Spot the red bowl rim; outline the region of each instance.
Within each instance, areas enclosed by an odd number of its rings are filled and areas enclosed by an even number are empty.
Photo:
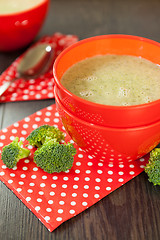
[[[107,130],[118,131],[116,130],[121,131],[133,131],[133,130],[137,131],[146,129],[151,127],[156,127],[154,126],[160,125],[160,121],[155,122],[151,124],[135,127],[128,127],[124,128],[120,127],[113,127],[103,126],[91,123],[83,120],[74,115],[69,111],[65,107],[61,102],[61,101],[58,96],[55,90],[55,87],[54,89],[54,93],[55,99],[58,104],[59,105],[60,105],[63,110],[64,111],[72,118],[76,120],[76,121],[81,123],[82,124],[86,125],[90,127],[93,126],[98,129]]]
[[[34,10],[42,6],[50,1],[51,0],[44,0],[27,9],[20,11],[8,13],[0,14],[0,18],[3,17],[10,17],[23,14]]]
[[[72,93],[65,88],[60,82],[57,77],[56,70],[58,64],[60,60],[63,56],[64,55],[73,48],[74,48],[80,45],[91,41],[94,40],[109,38],[118,38],[133,39],[141,41],[144,41],[157,46],[160,47],[160,43],[150,39],[138,36],[121,34],[107,34],[109,35],[104,35],[96,36],[84,39],[77,42],[63,50],[56,59],[53,66],[53,73],[55,81],[59,88],[63,90],[66,94],[80,102],[85,103],[83,104],[89,105],[93,107],[97,107],[101,109],[107,108],[108,109],[130,109],[136,109],[148,107],[152,107],[152,105],[160,104],[160,99],[147,103],[137,105],[121,106],[106,105],[92,102],[81,98]]]

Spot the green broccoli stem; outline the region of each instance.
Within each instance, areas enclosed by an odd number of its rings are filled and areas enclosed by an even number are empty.
[[[23,148],[19,149],[19,151],[18,158],[21,159],[28,157],[30,153],[30,150]]]

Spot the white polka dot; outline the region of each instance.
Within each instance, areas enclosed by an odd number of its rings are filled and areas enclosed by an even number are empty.
[[[37,202],[42,202],[42,199],[41,198],[37,198]]]
[[[94,196],[95,198],[99,198],[100,197],[99,194],[95,194]]]
[[[90,178],[89,177],[85,177],[85,181],[90,181]]]
[[[41,116],[42,114],[42,112],[41,111],[38,111],[37,110],[36,115]]]
[[[82,164],[80,162],[76,162],[76,165],[79,166]]]
[[[57,176],[52,176],[54,177],[51,179],[56,180],[59,178]]]
[[[130,171],[129,173],[130,175],[134,175],[136,173],[134,171]]]
[[[17,129],[12,129],[12,133],[14,134],[17,133]]]
[[[119,178],[118,180],[119,182],[123,182],[125,180],[123,178]]]
[[[8,180],[9,185],[10,184],[13,183],[13,180],[9,179],[11,180]]]
[[[29,117],[25,117],[24,120],[25,122],[29,122],[30,120],[30,118]]]
[[[77,195],[77,193],[72,193],[72,197],[76,197]]]
[[[41,119],[40,117],[35,117],[35,121],[39,122]]]
[[[84,189],[89,189],[89,185],[84,185]]]
[[[15,189],[18,191],[16,192],[21,192],[23,190],[20,188]]]
[[[144,168],[145,166],[144,165],[140,165],[140,168]]]
[[[35,208],[36,211],[39,211],[40,209],[39,205],[38,207],[37,205]]]
[[[25,171],[29,169],[26,167],[21,168]]]
[[[64,177],[63,180],[66,181],[70,178],[67,177]]]
[[[38,125],[37,124],[33,124],[32,127],[34,129],[38,128]]]
[[[140,158],[140,160],[142,163],[145,159],[144,158]]]
[[[44,220],[45,219],[47,221],[51,220],[50,219],[50,217],[49,216],[45,216]]]
[[[61,213],[59,214],[63,213],[63,209],[58,209],[58,213]]]
[[[63,201],[59,201],[60,206],[61,205],[64,205],[65,202]]]
[[[27,197],[26,200],[27,202],[31,200],[31,197]]]
[[[27,131],[26,130],[22,130],[21,133],[22,135],[26,135],[27,133]]]
[[[3,130],[1,131],[5,133],[9,131],[8,130],[7,128],[3,128],[5,129],[1,129]]]
[[[28,128],[28,124],[23,124],[23,128]]]
[[[99,186],[95,186],[96,191],[97,190],[100,190],[100,187]]]
[[[24,160],[25,163],[29,163],[30,161],[27,159]]]
[[[62,219],[61,217],[57,217],[56,219],[58,222],[63,220]]]
[[[87,164],[88,166],[92,166],[94,164],[92,162],[88,162]]]
[[[75,177],[74,179],[75,181],[79,181],[79,177]]]
[[[13,173],[10,174],[11,177],[15,177],[15,174]]]
[[[55,194],[56,193],[52,191],[51,193],[50,191],[50,196],[54,196]]]
[[[134,168],[135,166],[132,164],[129,165],[130,168]]]
[[[36,175],[32,175],[31,177],[32,179],[36,179],[38,177]]]
[[[117,173],[120,175],[123,175],[125,173],[121,171]]]
[[[53,200],[49,200],[48,203],[49,204],[53,204]]]
[[[68,212],[70,212],[70,214],[74,214],[75,212],[76,211],[72,209]]]
[[[6,169],[7,168],[6,165],[2,165],[2,169]]]
[[[27,176],[25,174],[21,174],[20,176],[21,178],[25,178]]]
[[[40,186],[41,187],[45,187],[47,185],[45,183],[41,183]]]
[[[44,192],[42,191],[37,192],[40,194],[38,195],[44,195]]]
[[[28,95],[24,95],[21,97],[25,100],[26,100],[30,97]]]
[[[76,171],[75,169],[75,173],[79,174],[80,172],[81,171],[77,169]]]
[[[120,164],[119,167],[122,168],[125,166],[122,164]]]
[[[43,181],[44,180],[47,179],[47,176],[43,175],[45,176],[42,176]]]
[[[38,169],[39,168],[35,167],[34,166],[33,171],[38,171]]]
[[[73,200],[70,204],[73,206],[77,205],[76,204],[75,200],[74,202]]]
[[[51,212],[53,210],[51,208],[47,208],[46,210],[47,212]]]
[[[113,167],[113,164],[108,164],[109,167]]]
[[[100,182],[102,180],[100,178],[96,178],[95,180],[96,182]]]
[[[112,182],[114,180],[110,178],[107,179],[108,182]]]
[[[19,127],[19,123],[17,122],[12,125],[15,127]]]
[[[29,183],[30,186],[35,186],[35,183]]]
[[[89,196],[87,195],[89,194],[85,193],[84,192],[83,197],[87,198]]]
[[[98,170],[97,172],[98,174],[102,174],[104,172],[102,170]]]
[[[84,206],[87,206],[89,204],[86,202],[82,202],[83,207]]]
[[[17,170],[17,166],[16,166],[11,170],[15,170],[13,171]]]
[[[63,184],[62,187],[63,188],[67,188],[67,184]]]
[[[109,191],[111,190],[111,187],[106,187],[106,190]]]
[[[48,93],[48,97],[50,98],[53,98],[54,96],[54,94],[52,93]]]
[[[56,184],[52,184],[51,186],[52,188],[56,188]]]
[[[62,197],[65,197],[66,195],[65,191],[64,193],[63,191],[61,194]]]
[[[90,174],[92,172],[90,170],[86,170],[86,174]]]
[[[113,171],[108,171],[108,174],[111,175],[113,174]]]
[[[74,190],[75,189],[78,189],[78,185],[73,185]]]
[[[28,193],[32,193],[34,191],[32,189],[28,189],[27,191]]]

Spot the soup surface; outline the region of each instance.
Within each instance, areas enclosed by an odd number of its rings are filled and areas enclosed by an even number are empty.
[[[107,105],[125,106],[130,105],[134,105],[146,103],[159,99],[160,99],[160,66],[149,61],[143,58],[125,55],[99,55],[94,57],[88,58],[75,64],[66,71],[62,77],[61,82],[65,88],[74,94],[84,99],[94,102]]]
[[[26,10],[31,8],[36,5],[44,1],[45,0],[0,0],[0,14],[4,14],[13,13]]]

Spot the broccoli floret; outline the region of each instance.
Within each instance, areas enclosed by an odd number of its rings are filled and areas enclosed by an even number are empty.
[[[30,150],[21,147],[23,143],[22,142],[21,140],[20,142],[18,137],[16,137],[10,144],[3,147],[2,152],[2,157],[1,155],[3,163],[9,168],[12,168],[16,166],[18,161],[21,159],[28,157],[30,153]]]
[[[47,141],[39,148],[35,151],[34,156],[34,161],[37,165],[39,167],[45,171],[49,173],[58,172],[63,172],[71,168],[72,167],[74,158],[72,157],[76,154],[76,150],[73,145],[74,144],[69,143],[61,144],[58,143],[53,140],[48,140],[50,141]]]
[[[155,149],[151,151],[149,160],[148,164],[146,164],[145,168],[145,172],[146,172],[149,178],[149,181],[153,183],[155,185],[160,185],[160,148],[155,148]]]
[[[64,133],[57,128],[53,126],[47,125],[43,125],[39,127],[31,132],[29,136],[26,138],[28,141],[30,145],[38,147],[41,147],[44,143],[47,137],[48,138],[54,139],[58,142],[61,142],[59,141],[64,140]]]

